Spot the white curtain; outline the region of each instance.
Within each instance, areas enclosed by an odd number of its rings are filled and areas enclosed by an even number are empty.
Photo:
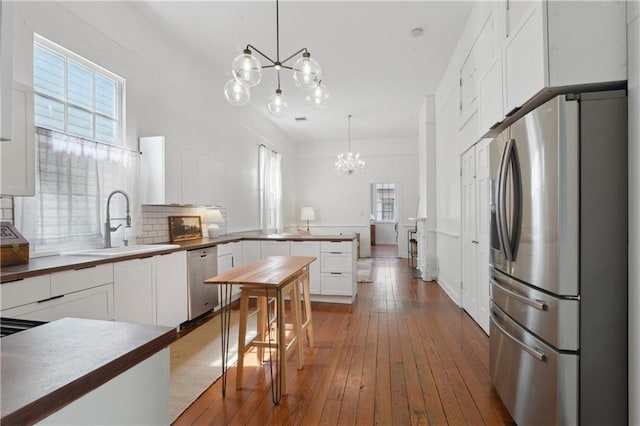
[[[105,211],[107,196],[115,189],[123,190],[129,195],[132,219],[137,219],[137,175],[139,157],[136,152],[59,133],[37,127],[37,145],[38,151],[36,181],[36,195],[32,197],[15,197],[15,224],[36,251],[57,251],[74,248],[97,247],[102,245],[104,234]],[[125,217],[125,198],[118,195],[112,198],[111,216],[117,218]],[[114,221],[113,225],[123,224],[118,234],[111,234],[115,245],[124,238],[135,238],[135,228],[126,230],[123,221]]]
[[[282,186],[281,158],[280,154],[261,145],[260,148],[260,199],[261,228],[264,233],[276,232],[282,229],[281,222]]]

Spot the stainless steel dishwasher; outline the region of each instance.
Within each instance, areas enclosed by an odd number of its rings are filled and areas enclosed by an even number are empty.
[[[217,247],[212,247],[208,248],[188,251],[188,276],[189,292],[188,307],[189,321],[218,307],[218,285],[212,284],[204,284],[203,280],[217,275]]]

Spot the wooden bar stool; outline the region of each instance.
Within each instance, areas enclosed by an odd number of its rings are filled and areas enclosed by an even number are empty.
[[[298,284],[296,285],[296,289],[299,293],[301,286],[304,300],[304,321],[301,325],[302,332],[306,332],[309,347],[313,348],[314,346],[313,328],[312,319],[310,295],[309,278],[309,270],[307,266],[300,274],[298,278]],[[298,294],[298,299],[300,298]]]
[[[242,389],[244,359],[245,351],[252,346],[258,347],[258,360],[262,361],[263,348],[278,349],[278,361],[281,366],[286,364],[285,360],[291,351],[297,350],[297,369],[303,368],[301,308],[299,290],[299,274],[282,286],[273,290],[252,286],[242,286],[241,290],[238,339],[238,353],[236,383],[236,389]],[[257,297],[257,334],[253,336],[247,336],[247,319],[254,313],[249,311],[249,297]],[[289,342],[286,341],[286,330],[284,300],[287,295],[291,302],[291,316],[293,335]],[[268,314],[269,304],[273,302],[277,303],[274,311],[277,333],[275,339],[269,340],[270,327],[273,320]],[[279,368],[278,375],[283,395],[287,395],[286,376],[286,368]]]

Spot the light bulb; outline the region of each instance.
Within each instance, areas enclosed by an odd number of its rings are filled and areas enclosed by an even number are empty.
[[[232,63],[232,73],[235,78],[244,82],[250,87],[257,85],[260,81],[262,76],[262,68],[260,63],[257,58],[254,57],[249,49],[245,49],[242,54],[237,56]]]
[[[307,102],[313,106],[320,108],[324,107],[328,102],[330,95],[328,90],[326,86],[321,83],[323,82],[318,81],[315,86],[305,98]]]
[[[274,94],[271,95],[268,100],[267,108],[270,114],[275,117],[282,117],[288,114],[288,104],[286,99],[282,93],[281,89],[277,89]]]
[[[242,81],[234,79],[231,79],[225,84],[224,89],[224,93],[226,98],[229,103],[235,106],[244,106],[249,102],[250,98],[250,90],[248,85]]]
[[[305,52],[302,57],[295,62],[293,66],[293,76],[296,86],[303,89],[310,89],[314,87],[321,77],[321,69],[319,65],[315,60],[311,58],[309,52]]]

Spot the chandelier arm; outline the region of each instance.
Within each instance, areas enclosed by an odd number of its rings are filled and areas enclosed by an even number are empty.
[[[262,52],[257,48],[254,46],[250,44],[248,44],[246,49],[250,48],[259,54],[264,58],[273,64],[275,64],[276,61],[275,61],[268,56]],[[266,67],[268,67],[267,65]]]
[[[276,58],[277,62],[280,62],[280,58],[279,53],[280,53],[279,46],[279,4],[278,0],[276,0],[276,32],[277,56]]]
[[[290,60],[299,54],[303,52],[308,53],[308,52],[307,48],[302,48],[297,51],[282,61],[282,65],[283,64]]]
[[[280,83],[280,72],[281,71],[277,70],[277,90],[281,90]]]

